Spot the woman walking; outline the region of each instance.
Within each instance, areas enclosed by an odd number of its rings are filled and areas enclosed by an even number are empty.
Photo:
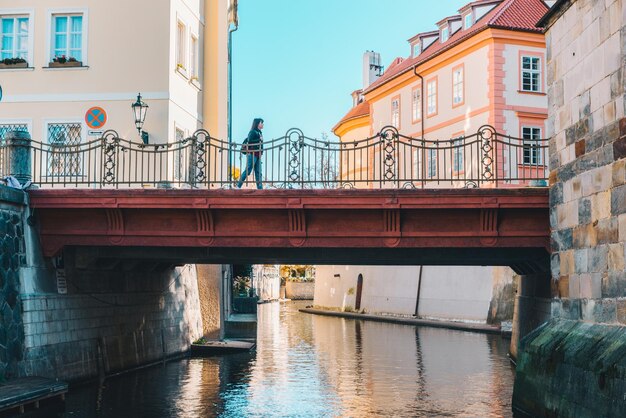
[[[261,159],[263,151],[263,141],[262,130],[264,126],[264,121],[260,118],[255,118],[253,121],[252,126],[247,138],[242,145],[242,152],[247,155],[246,168],[241,174],[237,184],[238,189],[242,187],[243,183],[250,174],[254,171],[257,189],[262,189],[262,166]]]

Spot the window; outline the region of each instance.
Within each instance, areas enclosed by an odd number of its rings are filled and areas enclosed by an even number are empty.
[[[449,28],[445,27],[447,28],[442,29],[441,32],[441,43],[443,43],[447,41],[449,37]]]
[[[28,52],[29,48],[29,18],[22,16],[0,16],[0,48],[0,59],[20,58],[28,62],[29,60]]]
[[[427,116],[434,116],[437,112],[437,80],[435,79],[427,82]]]
[[[461,66],[453,69],[453,107],[460,105],[464,103],[464,68],[465,67]]]
[[[523,164],[534,165],[538,165],[542,164],[541,159],[541,145],[539,141],[541,138],[541,128],[535,127],[528,127],[524,126],[522,129],[522,135],[524,144],[523,147]]]
[[[53,23],[52,26],[53,37],[52,44],[52,58],[64,57],[69,60],[72,59],[82,63],[84,57],[83,48],[84,44],[83,39],[83,14],[56,14],[52,16]]]
[[[421,48],[420,41],[413,46],[413,56],[417,56],[420,55],[421,51]]]
[[[198,78],[199,55],[198,38],[192,35],[191,40],[190,50],[191,54],[190,59],[190,78],[197,80]]]
[[[452,139],[453,151],[453,170],[455,173],[459,173],[463,171],[464,165],[464,144],[463,137],[461,136]]]
[[[186,28],[184,24],[179,20],[177,26],[176,49],[177,54],[176,61],[176,69],[186,70],[186,41]]]
[[[429,149],[428,152],[428,178],[433,178],[436,176],[437,168],[437,163],[436,150],[434,149]]]
[[[471,27],[473,23],[472,18],[472,14],[470,13],[466,15],[464,19],[464,23],[465,29],[467,29]]]
[[[395,128],[399,128],[400,126],[400,98],[398,97],[393,99],[392,98],[391,107],[391,125],[395,127]]]
[[[412,117],[413,121],[416,121],[421,119],[421,85],[416,87],[415,87],[413,91],[412,92]]]
[[[541,60],[539,57],[529,56],[522,56],[521,70],[522,74],[522,91],[539,92],[541,88]]]
[[[83,169],[81,155],[78,149],[82,141],[82,123],[50,123],[47,128],[48,134],[47,170],[49,176],[69,177],[82,175]]]

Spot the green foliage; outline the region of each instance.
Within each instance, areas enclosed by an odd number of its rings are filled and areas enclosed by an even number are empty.
[[[193,344],[198,345],[206,344],[208,341],[204,336],[193,342]]]

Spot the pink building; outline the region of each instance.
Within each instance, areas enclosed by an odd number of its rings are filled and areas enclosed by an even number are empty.
[[[533,141],[545,136],[547,114],[546,67],[546,46],[543,32],[534,26],[549,8],[542,0],[481,0],[464,5],[458,13],[436,22],[437,30],[419,33],[408,40],[410,49],[407,58],[395,58],[382,74],[379,55],[369,51],[364,56],[364,87],[352,93],[353,106],[333,129],[349,152],[342,153],[341,178],[356,187],[396,187],[411,184],[415,187],[462,187],[483,176],[485,152],[492,160],[492,173],[518,179],[497,186],[525,186],[530,178],[545,178],[547,171],[547,160],[544,150],[533,147]],[[434,266],[397,267],[347,266],[322,266],[317,271],[314,305],[321,307],[459,321],[485,322],[495,324],[510,322],[513,315],[513,271],[506,267]],[[474,134],[484,125],[491,125],[498,133],[520,138],[515,146],[505,136],[488,151],[483,150],[484,142]],[[389,125],[400,137],[390,146],[377,135]],[[480,187],[494,187],[496,182],[488,182]],[[392,181],[379,181],[389,174]]]
[[[394,126],[402,135],[427,139],[426,150],[407,147],[397,151],[398,172],[412,173],[412,179],[432,179],[442,177],[442,172],[459,180],[458,186],[476,177],[480,171],[481,155],[468,148],[451,149],[449,144],[459,145],[472,142],[472,138],[450,142],[450,140],[475,134],[482,125],[490,125],[499,133],[525,139],[528,143],[519,147],[501,145],[490,154],[494,161],[491,170],[516,178],[543,178],[547,168],[546,153],[531,146],[532,141],[544,137],[547,108],[545,57],[546,52],[544,34],[534,25],[549,10],[543,0],[480,0],[466,4],[454,15],[436,22],[437,30],[420,33],[409,39],[410,52],[407,58],[395,58],[382,75],[355,94],[354,107],[332,130],[344,142],[375,135],[386,126]],[[381,165],[376,150],[368,155],[370,171]],[[342,167],[342,174],[365,169],[353,165]]]

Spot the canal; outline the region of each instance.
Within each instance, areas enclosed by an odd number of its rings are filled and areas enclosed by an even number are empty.
[[[68,396],[66,417],[279,417],[450,416],[493,417],[510,416],[514,372],[506,356],[509,341],[500,337],[466,332],[344,319],[300,313],[298,309],[307,305],[301,302],[259,304],[259,331],[257,348],[254,352],[200,359],[181,359],[108,379],[101,385],[95,384],[72,389]]]

